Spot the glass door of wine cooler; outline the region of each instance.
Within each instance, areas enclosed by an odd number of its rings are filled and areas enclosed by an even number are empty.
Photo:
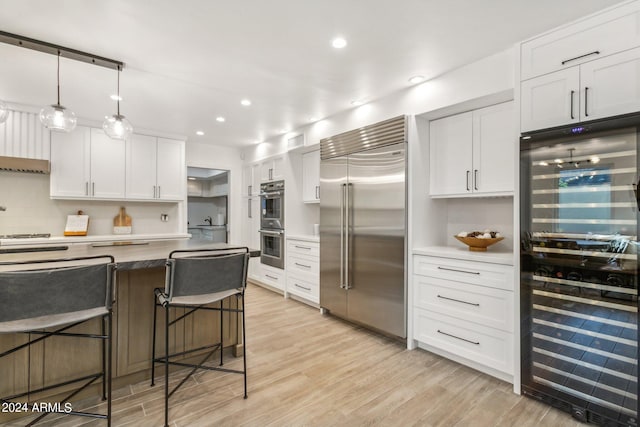
[[[606,425],[636,426],[638,406],[638,267],[637,258],[638,210],[637,190],[638,176],[638,126],[579,134],[584,129],[548,137],[521,138],[521,281],[522,381],[524,393],[571,412],[581,420]]]

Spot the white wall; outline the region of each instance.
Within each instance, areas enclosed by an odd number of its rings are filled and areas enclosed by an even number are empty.
[[[240,221],[242,209],[241,185],[242,177],[242,165],[241,152],[239,149],[228,147],[203,143],[198,143],[191,141],[187,141],[186,146],[186,162],[188,167],[198,167],[214,169],[221,169],[229,171],[229,191],[227,220],[229,228],[229,243],[238,244],[242,243],[241,221]]]

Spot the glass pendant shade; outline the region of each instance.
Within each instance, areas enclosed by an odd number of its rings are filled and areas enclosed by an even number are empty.
[[[58,104],[56,104],[43,108],[40,112],[39,117],[41,122],[46,128],[59,131],[70,132],[74,130],[77,124],[77,118],[73,112]]]
[[[123,140],[129,138],[133,131],[133,128],[130,122],[124,116],[119,114],[116,114],[106,118],[102,126],[104,131],[110,138],[115,139],[119,139]]]
[[[1,99],[0,101],[0,124],[5,122],[8,118],[9,114],[9,110],[7,105]]]

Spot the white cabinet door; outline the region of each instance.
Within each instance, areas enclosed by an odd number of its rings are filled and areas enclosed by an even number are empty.
[[[261,181],[265,182],[284,179],[284,157],[281,156],[269,159],[268,159],[260,163],[260,173]]]
[[[320,200],[320,178],[319,174],[320,170],[320,151],[316,150],[302,155],[302,180],[303,202],[308,203],[318,203]]]
[[[521,130],[524,132],[572,123],[577,123],[580,119],[579,109],[580,103],[580,85],[579,81],[580,71],[578,66],[521,82]]]
[[[591,120],[639,111],[640,107],[640,47],[631,50],[590,62],[580,66],[580,73],[582,89],[580,103],[580,112],[583,121]]]
[[[284,178],[284,157],[280,156],[282,157],[277,157],[273,159],[273,165],[272,180],[283,180]]]
[[[125,165],[126,149],[124,140],[115,140],[110,138],[100,129],[91,129],[91,187],[90,189],[92,198],[111,199],[123,199],[125,196]]]
[[[501,193],[514,191],[514,164],[515,152],[518,142],[516,132],[514,107],[513,102],[507,102],[473,111],[473,193]]]
[[[273,161],[269,159],[262,162],[261,161],[260,172],[260,177],[261,182],[267,182],[272,180],[273,166]]]
[[[156,196],[156,137],[141,135],[133,135],[126,142],[127,149],[126,170],[126,197],[130,199],[154,199]]]
[[[183,141],[174,140],[162,138],[157,138],[157,193],[156,198],[163,200],[173,200],[178,201],[183,200],[186,188],[185,148]]]
[[[471,193],[472,153],[472,112],[468,112],[430,121],[430,195],[450,195]]]
[[[251,165],[247,165],[242,168],[242,193],[241,193],[243,197],[250,197],[252,194],[253,174],[253,170]]]
[[[50,185],[50,196],[54,198],[89,198],[90,174],[90,128],[78,126],[72,133],[51,132],[51,162]]]

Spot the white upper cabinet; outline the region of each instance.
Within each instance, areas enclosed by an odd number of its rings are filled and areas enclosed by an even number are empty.
[[[640,1],[635,1],[608,10],[528,41],[521,44],[521,131],[525,132],[581,122],[640,111]]]
[[[514,159],[517,142],[515,130],[513,101],[439,119],[430,122],[430,195],[436,197],[494,196],[513,195]]]
[[[303,203],[320,203],[320,150],[316,150],[302,155],[302,179]]]
[[[157,199],[179,201],[184,199],[186,183],[185,160],[185,147],[183,141],[174,140],[162,138],[158,138],[157,143]]]
[[[632,2],[579,21],[523,43],[521,47],[521,80],[525,80],[548,73],[560,70],[636,47],[640,45],[640,2]]]
[[[260,182],[261,178],[260,173],[260,163],[254,163],[243,167],[242,190],[242,195],[245,197],[250,197],[259,195],[260,189]]]
[[[277,157],[271,158],[261,162],[261,181],[265,182],[284,179],[284,156],[279,156]]]
[[[110,139],[100,130],[79,126],[74,132],[68,133],[52,132],[51,145],[51,164],[50,197],[55,198],[85,198],[122,199],[125,195],[125,145],[124,141]]]
[[[126,165],[127,186],[126,199],[179,201],[184,199],[186,182],[184,154],[184,142],[180,141],[143,135],[133,135],[127,142],[127,160]]]

